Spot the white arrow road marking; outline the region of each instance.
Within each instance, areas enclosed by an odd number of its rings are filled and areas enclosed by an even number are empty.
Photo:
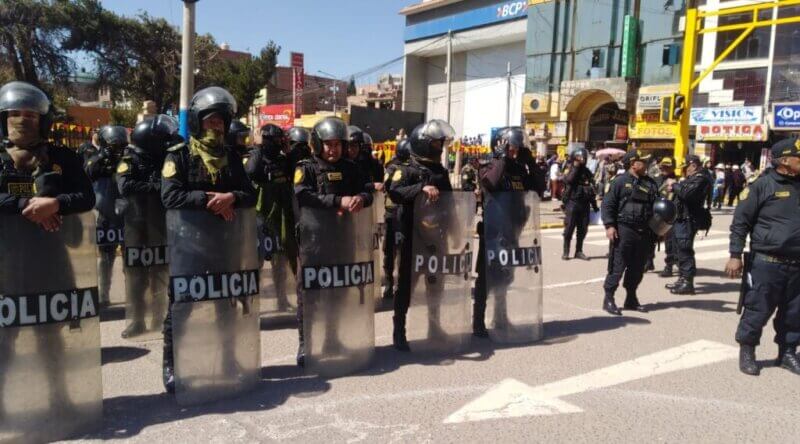
[[[641,379],[715,363],[737,357],[738,349],[724,344],[705,340],[700,340],[677,347],[669,349],[580,375],[536,387],[532,387],[513,379],[504,380],[445,419],[444,423],[457,423],[493,419],[583,412],[580,408],[559,399],[567,396],[614,386]]]

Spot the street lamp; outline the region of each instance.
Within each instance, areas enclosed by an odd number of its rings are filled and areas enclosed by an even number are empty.
[[[324,75],[326,75],[332,78],[332,85],[331,89],[332,93],[333,112],[335,115],[336,111],[336,106],[337,102],[336,98],[336,94],[338,91],[338,87],[336,83],[336,76],[334,75],[321,70],[318,70],[318,72]]]

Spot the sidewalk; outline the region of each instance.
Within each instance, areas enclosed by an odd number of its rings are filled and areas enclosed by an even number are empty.
[[[540,229],[557,228],[563,228],[564,224],[564,214],[561,210],[561,200],[551,200],[547,201],[542,201],[540,207]]]

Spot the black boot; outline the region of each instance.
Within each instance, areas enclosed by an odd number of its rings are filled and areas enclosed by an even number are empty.
[[[659,273],[659,276],[663,278],[667,278],[672,277],[673,271],[673,266],[671,265],[666,265],[664,269]]]
[[[562,260],[566,260],[565,261],[570,259],[569,255],[570,249],[570,241],[566,240],[564,242],[563,249]]]
[[[484,339],[489,337],[489,333],[485,325],[483,313],[477,314],[479,313],[473,313],[473,336]]]
[[[671,290],[678,287],[683,285],[685,279],[683,276],[679,276],[676,282],[667,284],[666,283],[665,288]]]
[[[677,285],[670,290],[672,294],[681,295],[695,295],[695,289],[693,285],[693,278],[685,278],[680,285]]]
[[[623,315],[615,303],[613,296],[606,295],[603,304],[603,310],[607,312],[612,315],[620,316]]]
[[[303,368],[305,367],[305,354],[304,345],[302,340],[298,346],[298,348],[296,358],[296,363],[298,367]]]
[[[776,365],[788,370],[795,374],[800,375],[800,361],[797,356],[795,347],[780,347],[778,357],[776,361]]]
[[[394,324],[393,339],[393,345],[396,350],[404,352],[410,352],[410,348],[406,336],[405,321],[405,317],[394,316],[393,319]]]
[[[740,347],[739,368],[742,373],[753,376],[759,376],[760,370],[756,361],[755,346],[743,344],[741,344]]]
[[[172,365],[168,365],[165,363],[163,367],[163,372],[162,377],[164,386],[167,393],[171,394],[175,394],[175,382],[174,369]]]
[[[649,259],[647,263],[645,268],[645,272],[655,271],[655,266],[653,260],[654,259]]]
[[[144,322],[145,321],[136,321],[132,323],[121,333],[121,337],[124,339],[140,335],[145,332],[146,328]]]
[[[574,258],[586,261],[589,261],[589,258],[581,251],[577,251],[575,254]]]
[[[636,311],[642,313],[646,313],[647,309],[642,305],[640,303],[635,293],[628,293],[623,307],[625,310],[629,310]]]

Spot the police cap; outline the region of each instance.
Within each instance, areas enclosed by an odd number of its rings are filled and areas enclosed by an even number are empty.
[[[791,138],[778,141],[771,149],[771,154],[773,159],[778,159],[782,157],[792,156],[795,157],[800,157],[800,139]]]

